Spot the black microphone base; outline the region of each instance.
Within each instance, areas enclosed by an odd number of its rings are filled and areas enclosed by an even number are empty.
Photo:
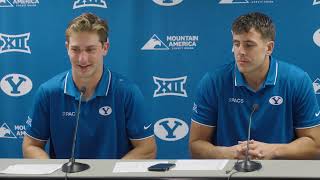
[[[62,167],[62,171],[66,173],[74,173],[84,171],[90,168],[91,167],[87,164],[85,164],[77,162],[71,163],[73,162],[67,162],[69,163],[65,163]]]
[[[244,159],[244,161],[238,162],[236,163],[234,168],[239,172],[250,172],[258,170],[262,168],[262,165],[258,162],[248,160],[247,163]]]

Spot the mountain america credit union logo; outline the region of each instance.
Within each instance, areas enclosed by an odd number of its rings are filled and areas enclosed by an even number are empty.
[[[12,0],[14,1],[10,0],[0,0],[0,7],[36,7],[38,3],[39,5],[39,0]]]
[[[313,82],[313,86],[315,94],[320,94],[320,79],[318,78]]]
[[[152,1],[161,6],[173,6],[181,3],[183,0],[154,0]]]
[[[320,47],[320,29],[318,29],[318,31],[317,29],[313,35],[313,39],[315,44]]]
[[[154,128],[154,132],[157,137],[163,140],[168,141],[176,141],[183,138],[188,134],[189,130],[189,128],[187,124],[183,121],[179,119],[175,118],[163,118],[165,119],[161,119],[155,123]]]
[[[219,3],[220,4],[241,4],[256,3],[273,3],[273,0],[220,0]]]
[[[30,36],[30,32],[27,33],[14,35],[11,35],[0,33],[0,54],[3,53],[14,52],[18,52],[31,54],[31,51],[29,45],[28,47],[28,43]],[[2,40],[2,44],[1,42]]]
[[[160,39],[155,33],[144,45],[141,49],[142,50],[192,50],[196,47],[200,37],[192,35],[184,36],[166,36],[166,40],[165,42]]]
[[[106,4],[105,0],[76,0],[73,5],[73,9],[81,8],[86,7],[94,7],[103,8],[107,8],[107,4]]]
[[[24,75],[20,74],[9,74],[5,76],[4,76],[0,82],[0,86],[3,92],[5,92],[7,95],[16,97],[18,96],[22,96],[30,92],[32,88],[32,83],[31,79]]]
[[[168,96],[176,96],[187,97],[187,94],[185,86],[187,76],[180,77],[176,78],[162,78],[153,76],[153,80],[154,82],[158,87],[154,92],[154,93],[153,97]]]
[[[15,135],[6,123],[3,123],[1,127],[0,128],[0,138],[17,138]]]
[[[16,139],[17,137],[22,138],[23,138],[26,132],[26,128],[25,125],[15,125],[14,127],[14,131],[12,131],[12,129],[5,123],[4,122],[0,128],[0,138],[11,138]],[[15,130],[15,134],[14,132]]]

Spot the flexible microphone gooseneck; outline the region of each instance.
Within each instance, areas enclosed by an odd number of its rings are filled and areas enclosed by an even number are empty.
[[[82,100],[82,96],[85,94],[86,90],[86,88],[85,87],[81,87],[80,92],[80,94],[78,108],[76,121],[76,125],[75,127],[73,139],[72,146],[72,151],[71,156],[69,160],[69,162],[65,163],[62,167],[62,171],[66,173],[71,173],[80,172],[88,169],[91,167],[87,164],[79,163],[80,162],[75,162],[74,151],[75,151],[75,147],[77,136],[78,127],[80,114],[80,109]]]
[[[252,117],[253,113],[257,111],[259,107],[259,105],[258,104],[254,104],[253,107],[253,109],[250,115],[249,120],[248,130],[247,147],[245,156],[245,160],[240,162],[238,162],[236,163],[234,168],[239,172],[250,172],[258,170],[262,168],[262,166],[259,162],[251,161],[249,158],[249,153],[248,155],[249,148],[249,144],[251,132],[251,127]]]

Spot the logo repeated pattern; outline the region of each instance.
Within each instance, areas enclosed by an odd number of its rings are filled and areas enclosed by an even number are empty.
[[[39,0],[0,0],[0,7],[35,7],[39,4]]]
[[[18,96],[22,96],[30,92],[32,88],[32,83],[31,79],[24,75],[20,74],[9,74],[5,76],[4,76],[0,82],[0,86],[3,92],[5,92],[7,95],[16,97]]]
[[[187,97],[187,93],[185,87],[187,76],[180,77],[176,78],[162,78],[153,76],[154,83],[159,87],[154,91],[154,93],[153,97],[166,96],[176,96]]]
[[[88,7],[94,7],[103,8],[107,8],[107,4],[106,4],[105,0],[76,0],[73,5],[73,9]]]
[[[15,35],[11,35],[0,33],[0,39],[3,43],[3,44],[0,48],[0,53],[14,52],[18,52],[31,54],[31,51],[29,45],[28,47],[28,42],[30,37],[30,33],[27,33]]]
[[[257,4],[262,3],[266,4],[267,3],[274,3],[274,1],[272,0],[220,0],[219,3],[220,4],[245,4],[252,3]]]
[[[184,0],[154,0],[152,1],[161,6],[174,6],[179,4]]]
[[[175,118],[166,118],[158,120],[154,126],[154,131],[156,136],[161,139],[167,141],[175,141],[179,140],[183,138],[188,134],[189,130],[189,128],[187,124],[182,120]]]
[[[166,36],[166,41],[162,41],[155,33],[144,45],[141,49],[142,50],[192,50],[196,48],[199,40],[199,36],[193,35],[181,35],[183,36],[174,35]]]
[[[318,78],[313,82],[313,86],[315,94],[320,94],[320,79]]]
[[[315,31],[313,35],[313,40],[316,45],[320,47],[320,29],[319,29]]]

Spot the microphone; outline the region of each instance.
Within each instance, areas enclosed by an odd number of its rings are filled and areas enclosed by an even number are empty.
[[[65,163],[62,167],[62,171],[66,173],[71,173],[80,172],[88,169],[91,167],[87,164],[79,163],[80,162],[75,162],[74,151],[75,151],[75,147],[77,136],[78,127],[80,114],[80,109],[82,100],[82,96],[85,94],[86,90],[86,88],[85,87],[81,87],[80,90],[80,94],[78,106],[77,116],[76,120],[76,124],[73,136],[72,149],[71,158],[70,156],[69,162]]]
[[[249,144],[251,132],[251,127],[252,117],[253,113],[257,111],[259,107],[259,105],[258,104],[254,104],[252,108],[252,110],[249,119],[248,131],[247,146],[245,157],[245,160],[240,162],[235,163],[235,169],[239,172],[250,172],[258,170],[262,168],[262,166],[259,162],[251,161],[249,158],[248,152],[249,150]]]

